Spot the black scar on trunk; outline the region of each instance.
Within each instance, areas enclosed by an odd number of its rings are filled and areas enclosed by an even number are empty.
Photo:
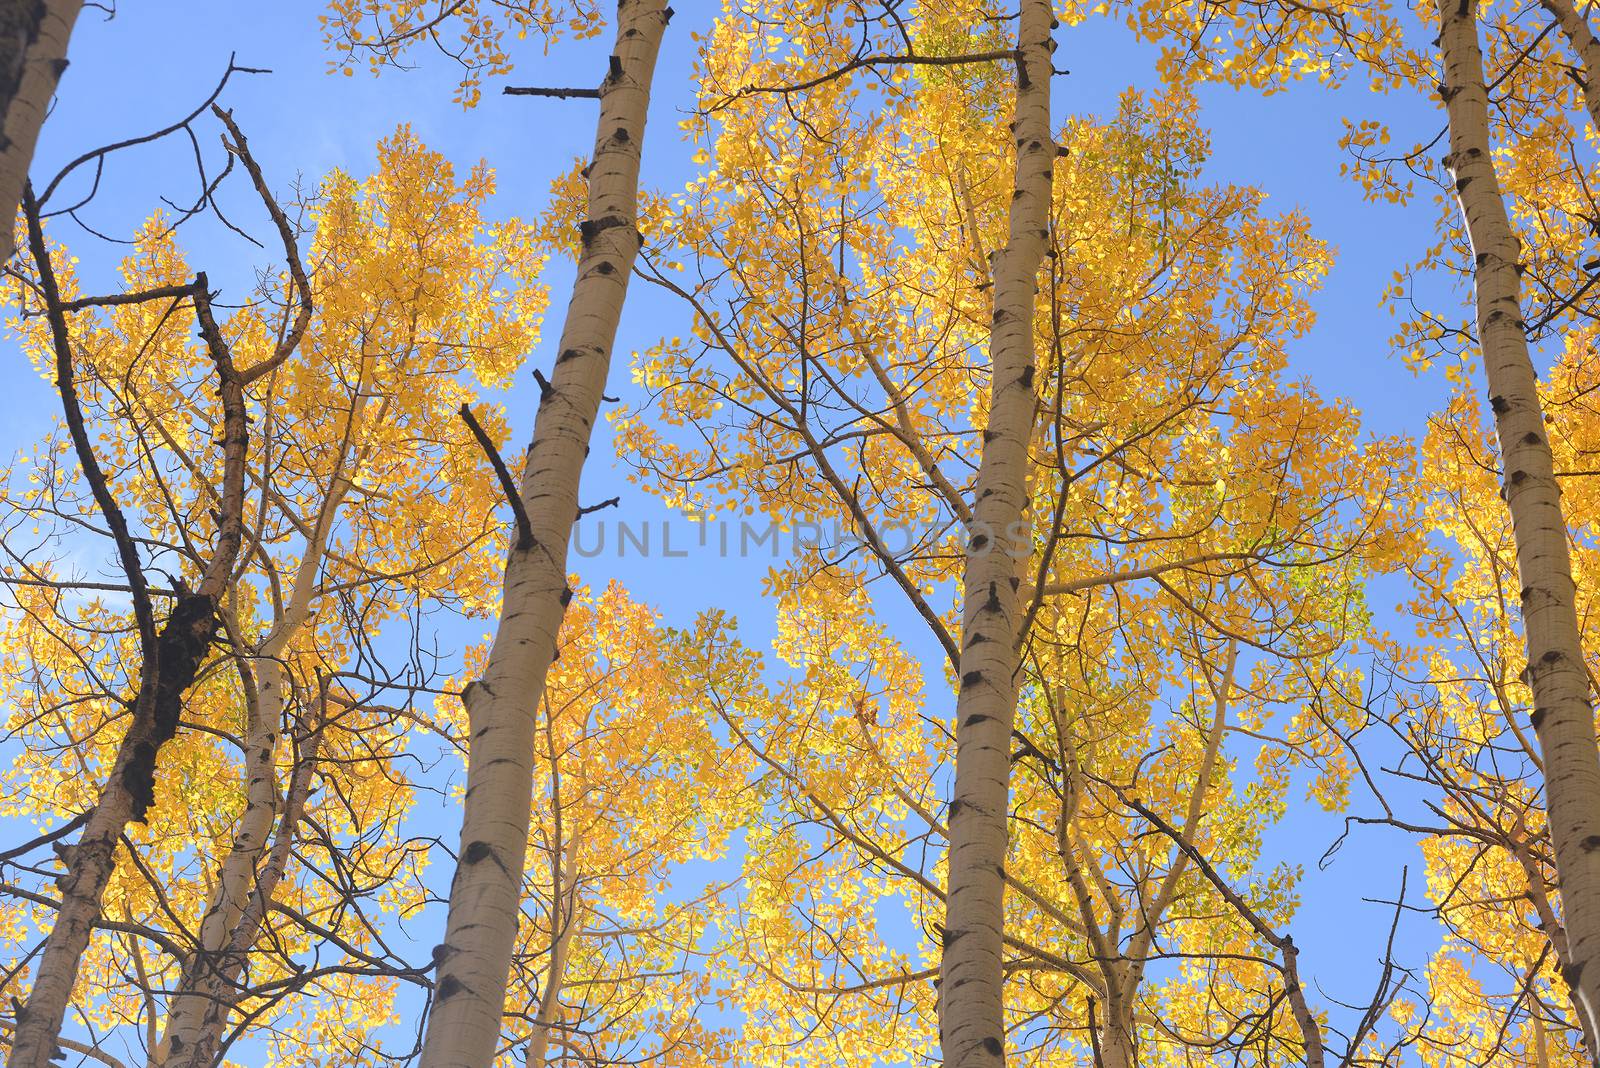
[[[175,736],[181,713],[184,695],[193,682],[211,644],[219,624],[215,600],[202,594],[191,594],[178,599],[157,640],[157,682],[151,705],[151,718],[145,730],[135,725],[136,740],[122,770],[123,784],[130,794],[133,821],[142,823],[154,802],[156,764],[161,747]]]

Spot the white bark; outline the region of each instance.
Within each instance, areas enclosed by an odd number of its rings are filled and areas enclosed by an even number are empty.
[[[652,77],[670,10],[663,0],[618,0],[613,69],[602,85],[596,143],[588,174],[588,211],[582,230],[583,245],[550,388],[542,398],[520,488],[533,536],[533,545],[513,545],[507,560],[500,620],[484,674],[462,693],[469,717],[469,763],[461,838],[444,942],[435,949],[436,985],[421,1057],[422,1068],[489,1068],[499,1044],[509,971],[515,943],[531,809],[535,719],[567,602],[567,555],[571,528],[577,517],[579,480],[605,385],[628,282],[641,241],[637,223],[638,176]]]
[[[949,817],[950,841],[940,978],[940,1041],[945,1064],[951,1068],[987,1068],[1004,1063],[1003,949],[1004,939],[1004,864],[1006,855],[1011,739],[1020,675],[1019,639],[1025,606],[1019,592],[1018,555],[1028,555],[1029,456],[1037,409],[1035,385],[1035,311],[1039,272],[1047,250],[1055,144],[1052,138],[1049,95],[1053,68],[1053,21],[1050,0],[1023,0],[1018,41],[1016,105],[1013,126],[1016,154],[1008,240],[993,257],[994,309],[990,339],[991,405],[977,481],[964,578],[959,690],[956,709],[956,771]]]
[[[525,1053],[525,1068],[543,1068],[547,1062],[551,1037],[560,1021],[560,1003],[573,944],[582,935],[582,925],[579,919],[580,904],[577,859],[581,850],[581,837],[575,836],[567,846],[565,858],[557,857],[556,895],[552,905],[552,940],[547,967],[531,1034]],[[566,871],[566,889],[563,894],[559,868],[564,864]]]
[[[256,861],[265,850],[277,806],[276,756],[281,710],[267,695],[269,687],[282,686],[282,677],[269,681],[263,671],[261,684],[247,699],[249,722],[245,740],[246,805],[220,870],[212,901],[201,921],[198,943],[185,966],[166,1021],[163,1037],[151,1056],[151,1065],[173,1064],[195,1041],[201,1020],[206,1016],[207,1000],[198,994],[202,974],[215,966],[215,957],[222,950],[254,884]]]
[[[153,1062],[169,1068],[212,1068],[216,1064],[238,985],[250,947],[255,944],[287,867],[313,780],[320,747],[321,732],[315,728],[303,741],[299,759],[286,790],[285,802],[271,852],[252,874],[241,906],[234,915],[235,922],[224,941],[208,955],[197,955],[184,972],[184,992],[169,1019],[168,1032]]]
[[[1520,304],[1520,244],[1511,226],[1491,155],[1487,92],[1473,0],[1447,0],[1441,7],[1440,43],[1444,64],[1443,96],[1450,124],[1450,164],[1474,257],[1478,331],[1505,476],[1503,491],[1513,524],[1528,664],[1526,675],[1536,705],[1532,717],[1545,764],[1545,796],[1571,957],[1563,971],[1590,1036],[1600,1007],[1600,837],[1600,761],[1577,617],[1566,523]]]
[[[335,518],[352,484],[344,472],[345,454],[359,424],[366,395],[356,397],[344,436],[346,442],[305,546],[283,612],[251,659],[259,685],[249,705],[250,717],[246,740],[246,806],[218,874],[217,884],[201,922],[196,951],[186,964],[169,1010],[162,1039],[151,1058],[152,1065],[206,1065],[200,1051],[217,1049],[228,1017],[225,1001],[218,1003],[239,967],[227,953],[237,943],[241,953],[253,945],[258,931],[241,924],[265,873],[259,868],[278,812],[277,761],[278,745],[290,695],[284,652],[308,622],[314,592]],[[272,877],[274,885],[282,876],[281,866]]]
[[[66,61],[68,43],[83,0],[0,0],[0,108],[3,112],[3,134],[0,138],[0,211],[4,211],[4,226],[0,228],[0,263],[8,262],[16,252],[13,229],[36,143]]]
[[[1097,1068],[1138,1068],[1137,1052],[1134,1042],[1134,1021],[1131,1001],[1114,992],[1108,997],[1105,1020],[1099,1022],[1099,1034],[1100,1056]]]

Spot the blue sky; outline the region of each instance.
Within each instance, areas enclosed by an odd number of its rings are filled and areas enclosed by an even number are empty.
[[[316,21],[323,5],[307,0],[263,4],[226,0],[123,3],[113,21],[86,9],[74,39],[69,69],[35,161],[36,180],[85,149],[165,125],[205,98],[234,51],[242,65],[271,68],[271,75],[238,76],[224,95],[270,179],[280,190],[299,174],[310,184],[332,167],[367,173],[375,143],[402,122],[464,169],[486,158],[499,174],[496,212],[533,218],[545,204],[550,182],[590,148],[594,103],[501,97],[491,83],[479,108],[464,111],[450,99],[459,71],[442,56],[418,49],[416,71],[345,77],[332,74]],[[1208,179],[1256,184],[1270,193],[1269,209],[1303,208],[1339,255],[1316,304],[1319,327],[1294,349],[1294,366],[1324,394],[1353,400],[1372,431],[1418,433],[1443,394],[1442,381],[1414,376],[1387,348],[1393,321],[1377,305],[1392,270],[1423,248],[1432,235],[1433,207],[1365,204],[1358,185],[1339,176],[1341,117],[1365,118],[1381,110],[1363,84],[1331,90],[1313,84],[1269,97],[1217,87],[1199,91],[1215,148]],[[1357,835],[1326,873],[1314,861],[1340,829],[1338,819],[1294,812],[1274,834],[1268,851],[1307,864],[1304,911],[1295,931],[1304,967],[1347,1002],[1363,995],[1387,916],[1357,899],[1392,894],[1402,853],[1416,859],[1410,844],[1380,831]],[[739,614],[748,643],[765,645],[773,612],[758,596],[763,563],[692,552],[686,559],[618,557],[610,546],[603,555],[578,563],[585,580],[597,587],[614,576],[677,625],[715,602]],[[1073,71],[1057,83],[1058,113],[1108,113],[1128,85],[1154,88],[1153,53],[1104,20],[1061,31],[1058,63]],[[681,0],[658,76],[646,153],[646,183],[670,192],[689,179],[691,151],[676,123],[692,102],[689,31],[707,26],[716,4]],[[180,202],[194,197],[187,145],[170,144],[117,158],[86,218],[105,232],[127,236],[163,195]],[[1,449],[24,450],[45,432],[58,411],[54,392],[12,347],[0,362]],[[606,44],[596,41],[522,53],[512,84],[591,85],[604,73]],[[625,388],[627,354],[685,326],[682,309],[652,287],[635,285],[625,314],[612,383]],[[262,258],[209,220],[186,227],[185,246],[216,284],[241,290]],[[628,486],[606,440],[601,440],[585,473],[585,502],[621,495],[627,518],[658,521],[665,516],[653,500]],[[112,289],[118,250],[59,225],[53,233],[71,244],[94,291]],[[1428,140],[1443,119],[1431,100],[1381,102],[1401,141]],[[571,270],[554,262],[547,276],[553,302],[542,349],[530,355],[530,367],[550,364]],[[514,441],[526,440],[532,421],[531,381],[525,372],[509,399]],[[230,198],[247,228],[264,233],[241,187]],[[438,832],[453,838],[456,816],[440,812]],[[1398,598],[1380,589],[1373,598],[1380,607]]]

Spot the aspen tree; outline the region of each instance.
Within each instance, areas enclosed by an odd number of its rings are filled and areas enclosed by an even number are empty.
[[[153,1063],[174,1068],[180,1065],[206,1068],[213,1063],[228,1015],[227,987],[244,967],[243,951],[253,944],[278,881],[283,877],[310,781],[320,734],[313,733],[288,785],[276,843],[270,837],[279,812],[275,764],[290,697],[285,654],[310,617],[314,591],[340,506],[353,485],[346,468],[350,443],[357,438],[367,394],[354,398],[328,488],[309,532],[283,613],[255,652],[255,695],[250,703],[246,747],[246,807],[233,836],[230,850],[219,867],[215,892],[199,926],[199,943],[187,963]],[[288,247],[295,250],[291,260],[307,321],[312,307],[310,285],[301,268],[292,230],[273,200],[259,169],[251,161],[250,174],[265,202],[274,207],[274,218]],[[243,145],[243,136],[230,117],[221,113],[235,144]]]
[[[1521,676],[1527,658],[1515,596],[1518,586],[1514,529],[1503,504],[1492,422],[1468,376],[1460,376],[1446,406],[1431,417],[1422,450],[1423,470],[1413,491],[1431,534],[1428,545],[1403,563],[1417,596],[1405,607],[1416,623],[1416,639],[1384,643],[1380,672],[1393,700],[1362,711],[1359,717],[1409,755],[1369,784],[1378,810],[1357,817],[1364,824],[1388,826],[1420,839],[1432,904],[1445,935],[1428,970],[1433,1021],[1427,1040],[1477,1063],[1494,1063],[1520,1046],[1540,1046],[1555,1065],[1587,1064],[1584,1016],[1562,974],[1571,960],[1542,796],[1543,761],[1535,731],[1528,725],[1529,694]],[[1568,348],[1539,383],[1565,513],[1572,517],[1600,514],[1597,480],[1584,476],[1600,427],[1592,397],[1597,389],[1591,327],[1568,334]],[[1579,582],[1577,604],[1584,649],[1597,648],[1592,586]],[[1595,573],[1595,545],[1579,534],[1571,547],[1575,574]],[[1419,782],[1429,787],[1424,805],[1413,802]],[[1365,739],[1352,738],[1352,746],[1370,749]]]
[[[410,657],[427,654],[417,622],[443,605],[482,619],[493,611],[497,486],[455,410],[476,388],[503,384],[536,338],[545,300],[530,228],[484,218],[494,175],[481,165],[462,176],[403,128],[378,145],[378,170],[363,180],[335,170],[297,204],[309,232],[307,292],[317,296],[301,359],[275,362],[278,342],[303,307],[293,270],[263,276],[246,304],[219,324],[241,365],[267,366],[246,392],[253,426],[246,466],[245,542],[219,610],[223,628],[181,705],[183,728],[163,747],[161,783],[144,825],[128,827],[71,1005],[97,1048],[143,1046],[157,1064],[214,1063],[247,1030],[286,1063],[354,1057],[390,1012],[397,982],[420,984],[421,969],[396,954],[383,914],[428,898],[420,860],[427,850],[404,827],[417,788],[405,768],[427,744],[408,728],[432,726],[408,705],[435,685],[413,659],[394,667],[396,637],[411,631]],[[88,808],[123,718],[118,693],[137,681],[128,612],[56,568],[48,546],[92,516],[67,472],[48,470],[53,441],[25,462],[30,490],[4,498],[19,517],[55,527],[43,547],[8,522],[0,538],[16,603],[2,630],[9,728],[25,741],[4,781],[52,824]],[[206,522],[222,462],[213,452],[217,408],[180,322],[158,304],[128,303],[121,294],[73,317],[86,411],[149,570],[178,575],[204,565]],[[159,214],[142,228],[120,274],[138,294],[190,276],[171,228]],[[43,926],[55,908],[44,869],[24,861],[0,888],[3,922]],[[37,363],[50,336],[31,315],[10,319]],[[504,423],[492,407],[483,418],[498,436]],[[378,704],[397,692],[406,708]]]
[[[30,241],[56,351],[58,385],[79,456],[107,523],[116,534],[122,565],[137,606],[142,656],[139,690],[130,707],[131,719],[110,772],[76,842],[65,856],[68,871],[58,880],[63,896],[26,1003],[19,1009],[9,1065],[46,1067],[53,1061],[81,959],[102,909],[102,896],[114,870],[121,837],[128,824],[143,819],[154,801],[156,762],[161,748],[176,731],[183,698],[201,665],[218,624],[217,612],[242,541],[244,466],[247,444],[243,395],[239,375],[210,312],[203,274],[189,293],[214,363],[227,412],[224,432],[226,471],[219,496],[223,505],[216,546],[197,588],[177,601],[158,632],[135,545],[123,515],[93,457],[76,397],[71,337],[48,247],[30,194],[24,194]]]
[[[1023,0],[1017,44],[1014,131],[1015,163],[1008,239],[993,258],[994,311],[988,346],[991,406],[974,493],[963,585],[956,727],[956,769],[950,805],[949,865],[940,967],[940,1041],[945,1064],[954,1068],[980,1068],[1005,1062],[1004,975],[1004,874],[1008,836],[1012,730],[1020,684],[1023,599],[1020,577],[1033,552],[1029,529],[1029,459],[1039,405],[1035,387],[1035,320],[1039,273],[1050,243],[1051,185],[1057,151],[1051,123],[1050,91],[1054,72],[1054,18],[1049,0]]]
[[[986,250],[1003,244],[1015,177],[992,141],[1012,108],[1011,65],[978,60],[1000,36],[964,11],[927,15],[909,31],[914,53],[883,92],[896,102],[887,120],[857,101],[876,78],[849,76],[902,44],[894,26],[866,45],[828,19],[771,6],[727,16],[703,45],[705,125],[715,124],[717,169],[692,187],[677,224],[694,283],[649,252],[645,275],[696,309],[695,339],[668,339],[635,365],[663,418],[623,424],[627,449],[668,502],[703,513],[731,508],[851,525],[856,540],[816,547],[797,535],[793,558],[768,578],[781,606],[779,652],[800,676],[773,695],[727,693],[729,732],[770,769],[778,813],[753,847],[735,957],[751,969],[736,989],[753,1045],[802,1048],[821,1065],[923,1047],[937,1028],[929,987],[950,830],[938,803],[948,735],[932,705],[919,713],[920,672],[901,669],[917,637],[874,617],[902,592],[948,650],[957,583],[985,427],[993,425],[983,352],[994,301]],[[1169,710],[1154,681],[1199,678],[1174,664],[1172,630],[1201,625],[1200,661],[1217,656],[1215,634],[1247,634],[1292,662],[1323,657],[1329,636],[1288,637],[1314,620],[1342,628],[1357,595],[1342,561],[1366,550],[1367,532],[1335,520],[1346,506],[1382,508],[1390,446],[1355,451],[1353,412],[1277,384],[1285,342],[1307,321],[1301,287],[1313,285],[1327,254],[1299,218],[1261,219],[1253,190],[1191,187],[1207,149],[1182,93],[1156,99],[1126,93],[1115,122],[1073,119],[1060,136],[1071,152],[1057,167],[1049,300],[1034,314],[1045,428],[1030,441],[1031,501],[1040,531],[1030,546],[1023,610],[1033,619],[1026,671],[1008,753],[1013,785],[1002,970],[1014,1054],[1022,1063],[1088,1048],[1086,999],[1101,1046],[1131,1057],[1137,1044],[1230,1042],[1238,1012],[1291,1049],[1302,1039],[1273,969],[1238,964],[1276,953],[1234,922],[1197,929],[1190,918],[1205,891],[1185,852],[1156,838],[1098,781],[1065,782],[1038,690],[1070,682],[1077,735],[1103,750],[1084,770],[1112,783],[1134,775],[1178,824],[1196,794],[1209,796],[1193,845],[1232,866],[1257,862],[1242,826],[1273,818],[1275,801],[1234,810],[1225,762],[1206,767],[1198,709]],[[1226,946],[1206,972],[1224,994],[1145,981],[1145,965],[1182,946],[1198,961]],[[931,944],[906,954],[881,930],[867,901],[918,916]],[[1244,710],[1229,708],[1222,730],[1260,730],[1259,677]],[[822,859],[784,829],[797,820],[835,847]],[[1089,889],[1079,902],[1062,882],[1062,867],[1076,869]],[[1182,754],[1164,759],[1168,715]],[[1038,831],[1065,822],[1068,846]],[[1270,907],[1273,930],[1288,921],[1280,898]],[[934,530],[902,537],[909,516]],[[1224,596],[1234,575],[1251,596]],[[819,952],[809,931],[834,939]]]
[[[174,295],[189,302],[214,368],[223,409],[223,471],[219,486],[216,543],[193,592],[183,590],[158,632],[142,566],[125,518],[94,456],[74,387],[74,339],[32,191],[23,192],[29,242],[56,358],[57,382],[77,453],[100,509],[116,537],[121,563],[135,601],[141,652],[140,687],[129,708],[130,719],[113,766],[75,844],[67,854],[67,871],[59,881],[63,900],[46,943],[27,1003],[19,1011],[10,1064],[45,1068],[53,1058],[81,960],[103,906],[102,897],[116,867],[116,856],[125,827],[146,817],[155,800],[159,751],[176,733],[185,695],[209,652],[244,537],[244,498],[248,444],[245,386],[283,363],[297,350],[313,311],[294,239],[238,129],[219,111],[236,138],[230,149],[245,164],[276,223],[300,298],[297,311],[269,358],[242,369],[235,367],[230,343],[216,321],[205,274]]]
[[[520,527],[507,559],[500,621],[483,675],[462,692],[469,719],[469,762],[460,845],[444,941],[435,951],[438,976],[422,1054],[423,1068],[488,1068],[498,1043],[519,912],[530,815],[535,720],[564,612],[571,598],[566,569],[569,537],[579,511],[578,484],[604,390],[628,282],[640,244],[637,213],[640,157],[656,59],[671,11],[662,0],[619,0],[611,69],[602,85],[595,148],[587,173],[587,211],[581,226],[582,249],[555,368],[548,382],[542,379],[539,412],[514,506]]]
[[[695,875],[693,861],[719,858],[745,822],[751,761],[726,745],[707,709],[702,672],[715,680],[740,666],[717,654],[705,620],[684,631],[662,626],[656,613],[630,599],[615,581],[598,594],[579,586],[562,629],[561,655],[549,675],[536,729],[534,807],[521,923],[504,1028],[512,1063],[530,1068],[559,1063],[720,1064],[748,1059],[725,1027],[703,1017],[717,969],[709,936],[723,925],[724,872]]]
[[[1577,616],[1567,527],[1520,303],[1520,243],[1511,226],[1492,156],[1488,96],[1478,35],[1476,0],[1446,1],[1439,8],[1443,79],[1440,89],[1448,116],[1451,149],[1447,160],[1472,250],[1478,333],[1504,473],[1503,495],[1513,523],[1527,659],[1526,680],[1535,698],[1532,719],[1544,760],[1546,807],[1561,889],[1570,958],[1565,974],[1589,1035],[1594,1035],[1600,1006],[1600,760]]]
[[[231,848],[220,869],[220,879],[211,904],[202,918],[198,945],[186,961],[159,1046],[151,1052],[151,1068],[210,1068],[217,1062],[235,997],[234,992],[252,946],[266,923],[279,886],[286,874],[317,766],[321,732],[315,729],[302,739],[280,812],[272,764],[277,751],[278,722],[267,718],[274,712],[283,713],[281,698],[269,698],[264,684],[251,712],[248,761],[248,800]]]

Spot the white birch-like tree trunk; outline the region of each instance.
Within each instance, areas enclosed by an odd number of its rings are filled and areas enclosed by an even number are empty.
[[[1600,758],[1577,617],[1566,522],[1520,303],[1520,243],[1512,229],[1491,154],[1488,102],[1474,0],[1443,0],[1440,10],[1443,81],[1440,89],[1448,114],[1450,137],[1449,163],[1473,253],[1478,332],[1504,472],[1503,492],[1513,525],[1528,664],[1525,677],[1535,700],[1532,718],[1545,764],[1545,797],[1571,959],[1563,971],[1588,1035],[1595,1034],[1595,1013],[1600,1010],[1600,850]]]
[[[214,1068],[218,1060],[239,980],[249,951],[256,941],[287,868],[313,781],[321,742],[320,730],[313,729],[302,741],[300,756],[286,789],[284,805],[271,850],[253,873],[226,939],[201,963],[192,962],[185,970],[182,1016],[177,1005],[168,1023],[167,1033],[150,1062],[163,1068]]]
[[[1120,992],[1115,992],[1108,997],[1106,1005],[1106,1017],[1099,1025],[1099,1062],[1094,1068],[1139,1068],[1134,1036],[1134,1021],[1131,1001]]]
[[[994,308],[990,336],[991,404],[975,491],[964,576],[959,690],[956,707],[956,771],[949,817],[950,840],[939,992],[939,1020],[942,1055],[947,1068],[990,1068],[1004,1063],[1003,949],[1004,887],[1012,729],[1020,682],[1020,630],[1026,607],[1019,593],[1019,562],[1032,552],[1028,529],[1030,448],[1038,409],[1035,385],[1035,311],[1039,273],[1047,251],[1053,171],[1057,150],[1051,132],[1050,90],[1053,71],[1053,19],[1050,0],[1022,0],[1017,53],[1017,89],[1013,129],[1016,151],[1008,240],[993,256]]]
[[[509,972],[516,937],[531,811],[535,720],[570,592],[567,582],[568,542],[579,508],[579,481],[603,393],[627,287],[641,241],[637,220],[640,157],[655,64],[670,12],[664,0],[619,0],[611,71],[602,85],[595,149],[588,171],[587,215],[581,227],[582,247],[556,364],[542,396],[519,490],[531,526],[532,544],[514,544],[508,554],[500,619],[483,676],[462,692],[469,719],[469,761],[461,837],[444,942],[435,949],[436,983],[421,1058],[422,1068],[489,1068],[499,1045]]]
[[[265,909],[257,910],[255,924],[242,923],[255,895],[263,892],[263,877],[269,875],[274,888],[282,876],[282,863],[260,868],[278,812],[277,753],[291,693],[283,653],[309,620],[313,597],[335,518],[352,485],[344,470],[345,456],[342,452],[302,553],[284,611],[255,651],[256,692],[248,703],[250,715],[246,739],[246,806],[218,873],[217,884],[200,925],[195,953],[185,964],[157,1049],[152,1054],[151,1065],[173,1067],[196,1064],[209,1068],[204,1052],[218,1048],[228,1016],[227,988],[242,966],[241,954],[254,944]],[[355,434],[367,397],[356,397],[343,439],[348,443]],[[297,780],[290,785],[288,811],[294,809]],[[292,839],[293,825],[278,835]],[[309,786],[309,768],[302,789]]]
[[[539,997],[531,1035],[525,1050],[525,1068],[544,1068],[548,1060],[551,1035],[560,1022],[561,998],[573,945],[582,934],[577,860],[582,848],[581,836],[575,836],[565,848],[565,857],[556,857],[555,864],[566,867],[565,892],[559,892],[553,904],[552,942],[549,953],[549,960]],[[556,883],[558,892],[564,882],[558,876]]]
[[[66,55],[70,36],[83,4],[81,0],[0,0],[0,110],[3,114],[3,125],[0,129],[0,211],[4,212],[5,225],[0,228],[0,265],[9,261],[16,252],[13,227],[37,141],[60,77],[67,64]]]

